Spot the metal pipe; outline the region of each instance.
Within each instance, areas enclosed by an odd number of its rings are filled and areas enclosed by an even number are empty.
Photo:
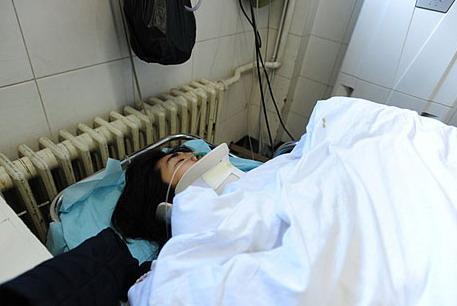
[[[219,81],[223,85],[225,90],[227,90],[229,86],[230,86],[235,83],[239,80],[242,74],[248,72],[257,67],[257,64],[253,62],[253,63],[246,64],[235,69],[234,73],[232,77],[228,79]],[[279,62],[265,62],[265,67],[269,69],[277,69],[281,67],[281,63]]]
[[[203,139],[197,136],[184,134],[175,134],[177,135],[168,136],[151,145],[148,146],[128,156],[123,160],[121,161],[121,165],[124,169],[125,168],[136,158],[142,155],[147,152],[155,149],[169,142],[174,141],[184,140],[188,140]]]
[[[296,0],[285,0],[284,7],[286,12],[285,16],[280,17],[285,19],[281,21],[280,26],[280,30],[277,32],[281,35],[277,37],[277,46],[275,46],[275,51],[272,61],[283,60],[283,56],[287,41],[289,31],[290,31],[292,21],[295,8]],[[278,48],[276,51],[276,47]],[[284,13],[284,8],[283,11]]]
[[[275,61],[276,61],[278,53],[279,47],[281,40],[283,30],[284,26],[285,17],[287,13],[288,3],[289,5],[289,0],[285,0],[283,6],[281,17],[278,30],[278,34],[276,38],[274,50],[272,58],[274,62]]]

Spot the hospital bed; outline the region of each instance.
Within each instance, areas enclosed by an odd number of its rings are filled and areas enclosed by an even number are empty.
[[[114,206],[120,191],[118,186],[114,187],[118,191],[103,197],[104,202],[90,201],[83,203],[86,207],[83,215],[87,217],[88,221],[81,221],[83,218],[80,208],[76,209],[78,211],[68,211],[67,206],[63,206],[63,200],[65,192],[69,193],[69,189],[74,190],[76,185],[86,182],[97,179],[107,171],[111,171],[113,161],[109,161],[105,169],[101,170],[82,181],[74,184],[66,188],[55,197],[51,203],[50,208],[51,221],[47,245],[53,254],[56,255],[71,249],[80,244],[83,240],[88,238],[100,230],[110,225],[110,209]],[[173,146],[188,141],[200,140],[203,144],[207,145],[207,149],[214,149],[214,145],[197,136],[182,134],[169,136],[130,155],[119,163],[123,171],[136,159],[141,157],[160,147]],[[140,262],[154,259],[157,251],[157,247],[153,247],[145,241],[137,247],[132,246],[140,242],[135,241],[129,247],[131,252]],[[286,143],[277,149],[275,156],[291,151],[295,143]],[[106,207],[108,201],[111,208],[105,209],[103,214],[98,214],[97,208],[91,208],[100,203],[102,207]],[[238,161],[243,161],[237,156],[231,153],[230,156]],[[65,211],[65,220],[62,221],[62,211]],[[256,163],[255,161],[243,160],[246,163]],[[74,228],[81,228],[81,231],[75,231]],[[146,254],[155,254],[150,257]],[[87,211],[93,209],[94,213]],[[261,165],[258,162],[255,166]],[[118,172],[122,170],[118,167]],[[75,198],[72,194],[70,197]]]

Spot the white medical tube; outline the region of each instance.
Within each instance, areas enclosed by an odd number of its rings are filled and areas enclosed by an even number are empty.
[[[168,186],[166,195],[165,202],[168,203],[169,195],[174,178],[177,172],[186,162],[192,158],[192,157],[184,159],[181,163],[174,171],[171,178],[170,182]],[[168,230],[168,219],[167,217],[165,221],[166,231],[167,239],[170,235],[168,234],[170,234]],[[168,216],[168,204],[166,207],[166,214],[164,215]]]

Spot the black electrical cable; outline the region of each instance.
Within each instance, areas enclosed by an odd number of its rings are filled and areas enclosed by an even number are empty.
[[[269,123],[267,111],[263,89],[263,84],[261,72],[260,70],[259,55],[260,52],[258,48],[256,48],[256,60],[257,66],[256,64],[258,79],[259,77],[259,86],[261,97],[263,108],[262,106],[263,111],[269,139],[271,151],[272,150],[274,149],[273,140]]]
[[[251,20],[247,14],[242,3],[242,0],[238,0],[243,13],[248,21],[251,25],[254,31],[255,37],[256,61],[257,75],[258,75],[261,98],[263,109],[263,113],[267,129],[270,145],[271,151],[274,148],[272,135],[271,134],[271,130],[268,117],[263,88],[262,75],[260,69],[260,63],[259,56],[261,45],[261,38],[260,34],[257,29],[257,26],[254,19]],[[253,13],[252,2],[251,5],[251,16]]]
[[[271,132],[268,121],[268,117],[266,109],[265,96],[264,98],[263,90],[262,79],[260,71],[260,64],[261,64],[266,79],[269,92],[271,98],[281,125],[284,130],[291,139],[292,140],[296,140],[287,128],[284,122],[280,113],[279,108],[275,99],[271,84],[268,73],[266,69],[264,61],[262,55],[260,51],[262,43],[260,34],[257,27],[255,15],[254,10],[253,0],[248,0],[250,7],[251,19],[245,10],[241,0],[239,0],[240,7],[245,17],[253,28],[255,35],[256,59],[257,68],[257,72],[259,80],[259,84],[261,95],[262,104],[268,132],[271,147],[273,150],[273,143],[271,135]]]
[[[275,99],[274,94],[272,90],[271,84],[268,73],[265,66],[263,58],[259,50],[259,57],[263,70],[267,83],[270,95],[278,117],[281,125],[284,130],[291,139],[291,140],[295,140],[295,139],[286,127],[279,110],[279,108]],[[249,0],[249,1],[251,12],[252,23],[251,24],[255,26],[254,32],[255,31],[258,33],[256,21],[254,11],[253,0]]]
[[[245,9],[242,3],[242,0],[239,0],[239,3],[242,11],[245,17],[250,24],[253,29],[254,29],[254,33],[256,37],[260,43],[261,46],[261,38],[260,34],[257,30],[256,24],[255,26],[253,22],[250,18],[245,10]],[[252,0],[248,0],[250,1]]]
[[[291,139],[292,140],[294,141],[295,139],[288,129],[286,128],[285,124],[281,115],[276,101],[273,93],[269,77],[262,57],[260,57],[260,59],[267,82],[267,87],[268,85],[270,95],[272,99],[273,103],[281,125],[284,130]]]

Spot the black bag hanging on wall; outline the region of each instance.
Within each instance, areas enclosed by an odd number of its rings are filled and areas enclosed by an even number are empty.
[[[196,33],[196,25],[194,13],[186,10],[184,5],[191,7],[190,0],[124,0],[124,13],[127,21],[131,46],[136,55],[144,61],[151,63],[159,63],[165,65],[180,64],[185,62],[190,58],[195,41]]]

